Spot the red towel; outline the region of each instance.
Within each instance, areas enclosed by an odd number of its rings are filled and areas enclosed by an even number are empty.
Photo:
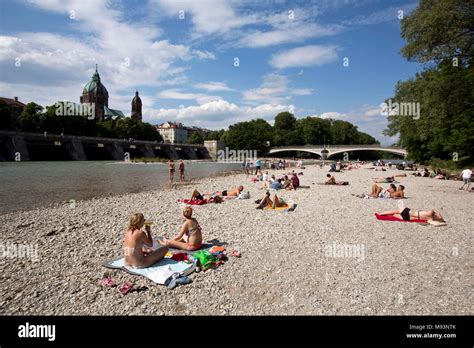
[[[209,203],[207,199],[201,200],[196,200],[182,199],[177,201],[182,202],[186,204],[193,205],[201,205]]]
[[[185,253],[183,253],[179,252],[181,253],[176,253],[172,255],[171,259],[178,261],[181,261],[188,260],[188,255]]]
[[[387,221],[393,221],[408,222],[427,223],[427,220],[423,219],[418,219],[404,220],[396,217],[392,215],[381,215],[377,213],[375,213],[375,215],[378,220]]]

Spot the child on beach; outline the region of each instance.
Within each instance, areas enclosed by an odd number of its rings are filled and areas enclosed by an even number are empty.
[[[163,240],[159,240],[159,243],[164,246],[174,248],[191,251],[200,249],[202,245],[202,233],[201,228],[197,220],[194,218],[192,216],[193,211],[191,207],[184,207],[183,214],[185,221],[181,227],[179,234],[174,238],[170,240],[164,238]]]
[[[134,213],[130,218],[127,230],[125,234],[124,243],[124,251],[125,265],[129,267],[140,268],[145,268],[152,265],[163,258],[168,251],[168,247],[162,247],[155,250],[150,249],[153,245],[153,241],[151,235],[151,229],[150,225],[146,225],[144,232],[142,228],[145,224],[145,219],[143,214],[139,213]]]

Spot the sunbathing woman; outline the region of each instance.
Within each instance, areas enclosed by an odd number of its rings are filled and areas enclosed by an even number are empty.
[[[159,241],[163,246],[168,247],[191,251],[200,249],[202,245],[202,233],[201,228],[199,224],[195,218],[192,218],[192,213],[193,211],[191,207],[187,207],[183,209],[183,214],[185,221],[182,226],[178,235],[174,238],[170,240],[165,238]]]
[[[145,268],[152,265],[163,258],[168,251],[168,247],[161,247],[154,251],[150,249],[153,245],[153,241],[151,235],[151,227],[147,225],[146,228],[146,232],[141,229],[145,223],[144,215],[140,213],[135,213],[130,217],[130,221],[125,235],[124,242],[125,265],[129,267],[140,268]]]
[[[282,185],[283,188],[287,190],[292,190],[293,188],[291,180],[289,179],[287,175],[285,175],[284,178]]]
[[[392,194],[393,194],[398,191],[397,190],[396,186],[392,183],[385,191],[381,186],[376,185],[378,184],[373,184],[371,193],[367,196],[377,198],[392,198]]]
[[[373,178],[374,182],[377,183],[391,183],[395,182],[395,180],[394,176],[390,176],[392,177],[378,178]]]
[[[327,174],[326,177],[329,178],[325,181],[325,185],[347,185],[350,183],[346,181],[338,182],[336,181],[335,177],[330,174]]]
[[[412,212],[410,208],[404,208],[398,210],[382,212],[378,215],[392,215],[395,217],[400,218],[407,221],[413,219],[417,219],[432,220],[442,222],[446,222],[442,216],[438,211],[434,209],[427,211],[420,211]]]
[[[276,194],[274,196],[274,203],[270,198],[270,193],[271,192],[267,191],[264,198],[263,199],[259,201],[254,202],[258,204],[256,208],[257,209],[263,209],[266,207],[279,207],[283,206],[283,205]]]

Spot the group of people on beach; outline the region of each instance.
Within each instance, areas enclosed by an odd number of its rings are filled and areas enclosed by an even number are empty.
[[[142,213],[133,213],[130,219],[124,240],[125,264],[130,267],[145,268],[164,258],[170,248],[192,251],[200,249],[202,245],[202,230],[197,220],[192,216],[193,210],[190,206],[186,206],[183,210],[184,221],[177,235],[173,239],[162,238],[157,240],[159,248],[152,248],[154,245],[151,233],[151,222],[147,221]],[[253,181],[262,181],[262,189],[267,189],[263,198],[255,201],[257,210],[269,207],[275,208],[285,205],[276,192],[272,200],[269,189],[280,190],[295,190],[300,187],[298,175],[294,170],[290,173],[284,175],[280,178],[276,178],[274,174],[270,176],[268,172],[262,173],[260,160],[255,161],[257,178]],[[398,199],[405,198],[405,185],[395,186],[397,177],[407,177],[406,173],[380,178],[374,178],[375,183],[371,186],[371,192],[357,197],[374,198],[393,198]],[[414,220],[428,220],[446,223],[440,212],[434,209],[426,211],[412,211],[409,207],[395,210],[382,212],[377,215],[383,216],[390,215],[405,221]],[[204,201],[208,195],[208,201],[220,202],[227,197],[239,197],[245,188],[241,185],[236,188],[214,192],[201,193],[197,190],[193,190],[190,201]],[[460,173],[464,183],[460,189],[469,191],[472,172],[469,168]],[[348,182],[338,182],[334,176],[328,173],[324,185],[348,185]],[[170,177],[170,185],[173,181],[175,168],[174,161],[170,159],[168,166]],[[179,160],[180,181],[184,183],[184,162]],[[389,183],[385,190],[379,183]],[[350,169],[357,169],[361,167],[353,165]],[[245,166],[246,172],[250,168]]]
[[[174,183],[175,163],[173,159],[170,159],[167,164],[168,165],[169,179],[169,183],[171,187],[172,187]],[[185,167],[184,163],[182,159],[180,159],[179,162],[178,166],[179,172],[179,182],[184,184],[185,180]]]

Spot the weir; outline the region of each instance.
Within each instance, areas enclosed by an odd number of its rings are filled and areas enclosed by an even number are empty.
[[[206,147],[202,145],[176,144],[165,144],[151,141],[131,140],[107,138],[35,133],[7,131],[0,131],[0,161],[56,160],[62,160],[66,159],[73,160],[124,160],[126,152],[130,158],[141,157],[151,158],[157,156],[165,156],[171,159],[211,159],[211,155]]]

